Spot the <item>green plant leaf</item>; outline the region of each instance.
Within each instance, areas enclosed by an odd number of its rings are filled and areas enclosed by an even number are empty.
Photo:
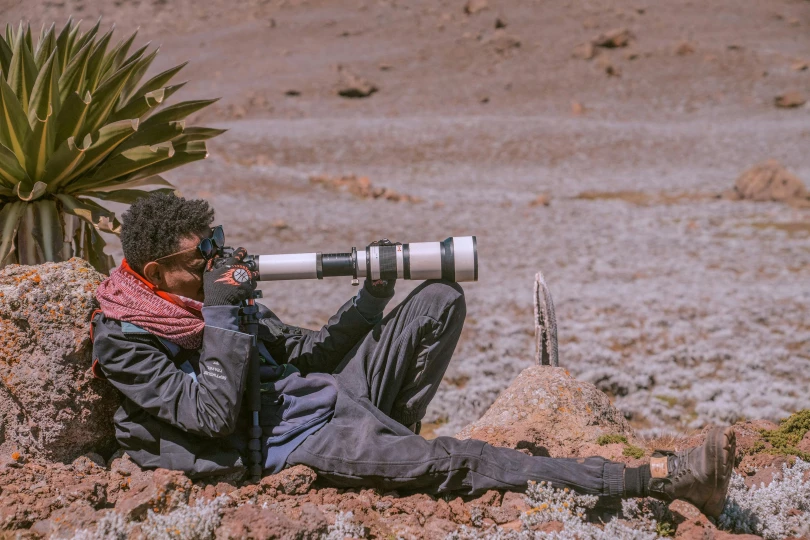
[[[76,255],[88,261],[96,270],[105,274],[109,274],[111,269],[116,265],[111,255],[105,253],[106,243],[101,235],[89,224],[82,221],[80,226],[76,233],[74,242],[79,248],[76,253]]]
[[[57,204],[55,200],[40,200],[26,205],[25,212],[21,221],[17,236],[17,244],[20,264],[32,265],[47,262],[57,262],[61,260],[64,234]]]
[[[109,192],[113,192],[122,189],[128,189],[152,186],[167,186],[173,190],[177,190],[172,184],[160,176],[158,175],[154,175],[134,180],[125,180],[113,181],[104,186],[95,187],[88,193]]]
[[[30,202],[35,200],[45,194],[47,187],[47,185],[42,182],[38,181],[31,184],[31,180],[29,178],[28,180],[19,182],[13,190],[15,195],[22,201]]]
[[[104,76],[120,68],[124,61],[130,48],[138,33],[138,29],[125,40],[118,43],[106,56],[101,68],[102,76]]]
[[[175,147],[175,152],[173,156],[150,166],[144,168],[124,178],[123,181],[127,181],[150,177],[189,163],[207,158],[208,154],[204,141],[188,143]]]
[[[0,143],[0,184],[8,188],[13,188],[19,182],[27,180],[30,182],[30,179],[24,169],[20,164],[14,152],[9,149]]]
[[[68,95],[68,96],[56,121],[57,128],[57,132],[55,140],[55,145],[60,145],[70,137],[76,137],[81,130],[83,126],[92,101],[92,97],[88,91],[83,100],[77,92]]]
[[[13,55],[12,50],[4,39],[0,37],[0,70],[3,74],[7,74],[9,70],[11,63]]]
[[[34,181],[40,180],[44,174],[46,161],[53,152],[56,133],[55,119],[59,109],[57,81],[58,77],[56,62],[56,53],[54,50],[41,71],[32,91],[28,118],[31,129],[31,133],[25,145],[26,155],[26,168],[29,175]]]
[[[69,36],[73,26],[72,18],[70,17],[56,39],[56,47],[59,52],[59,57],[60,65],[63,66],[67,65],[70,55]]]
[[[161,89],[184,67],[189,63],[185,62],[179,65],[162,72],[145,82],[129,99],[128,103],[134,101],[148,93]]]
[[[14,243],[17,233],[19,225],[27,204],[21,201],[11,202],[0,206],[0,269],[7,264],[16,263],[16,257],[10,258],[15,248]]]
[[[25,168],[26,164],[25,142],[30,135],[31,131],[23,108],[12,89],[6,82],[4,78],[0,76],[0,143],[13,151],[17,157],[19,163]]]
[[[14,92],[24,112],[28,114],[28,105],[32,89],[37,76],[37,71],[35,62],[30,49],[27,47],[23,33],[20,31],[14,44],[12,61],[9,68],[8,79],[8,84]]]
[[[112,114],[109,118],[110,121],[139,118],[148,112],[149,110],[158,106],[164,101],[165,89],[161,89],[149,93],[137,100],[131,101],[124,107]]]
[[[90,183],[90,178],[79,178],[82,174],[98,164],[114,150],[122,142],[138,130],[139,121],[135,119],[116,122],[106,125],[96,132],[90,135],[91,141],[81,164],[75,169],[66,182],[62,184],[66,193],[72,193],[86,184]]]
[[[99,83],[106,50],[112,35],[112,31],[110,31],[97,42],[93,46],[88,63],[85,80],[79,92],[89,91],[94,94]]]
[[[86,76],[88,63],[93,44],[92,42],[86,44],[76,55],[71,58],[69,63],[59,78],[60,99],[63,104],[71,93],[78,92],[82,85]]]
[[[74,136],[69,138],[61,144],[59,148],[51,155],[45,167],[45,174],[42,181],[48,185],[47,189],[49,193],[57,192],[64,182],[68,180],[76,169],[82,162],[85,156],[85,152],[92,144],[92,137],[88,134],[82,143],[82,146],[78,146],[75,142]]]
[[[90,180],[89,185],[83,187],[85,191],[95,186],[105,184],[112,180],[130,175],[143,168],[151,166],[161,161],[171,158],[175,152],[171,142],[150,146],[142,146],[133,148],[107,160],[95,171]]]
[[[34,48],[33,41],[33,37],[30,22],[26,27],[24,35],[25,40],[25,44],[29,51],[33,54]]]
[[[112,155],[116,155],[121,153],[126,150],[139,146],[145,146],[158,144],[172,140],[183,134],[185,122],[181,121],[157,125],[150,128],[140,129],[138,131],[117,147]]]
[[[121,94],[119,103],[125,103],[152,63],[159,52],[160,48],[158,47],[152,52],[138,60],[137,61],[137,65],[124,87]]]
[[[147,127],[158,124],[181,120],[194,113],[218,101],[218,99],[188,101],[179,103],[165,108],[149,117],[146,121],[143,122],[143,127]]]
[[[228,130],[222,129],[199,127],[192,127],[185,129],[181,135],[171,140],[175,146],[191,142],[208,140],[222,134]]]
[[[86,43],[93,41],[97,34],[99,30],[101,22],[101,18],[100,16],[96,23],[90,30],[74,40],[71,44],[70,55],[71,56],[75,55]],[[111,35],[112,30],[108,31]]]
[[[141,198],[149,195],[152,193],[177,194],[177,190],[173,188],[163,188],[149,191],[130,189],[117,189],[113,191],[89,191],[81,193],[84,196],[91,197],[120,203],[131,204]]]
[[[64,211],[70,214],[75,215],[92,225],[96,230],[118,234],[120,233],[120,225],[114,213],[87,199],[81,199],[65,194],[56,194],[55,197],[62,203]]]
[[[54,25],[52,24],[48,31],[43,34],[37,46],[35,57],[35,64],[40,71],[51,55],[55,47],[56,41]]]
[[[85,133],[97,130],[103,125],[113,108],[123,87],[136,65],[136,62],[130,62],[122,67],[111,77],[99,86],[93,94],[93,102],[87,117]]]

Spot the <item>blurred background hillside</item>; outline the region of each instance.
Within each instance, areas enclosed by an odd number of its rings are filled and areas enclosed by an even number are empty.
[[[209,143],[210,158],[165,175],[187,196],[210,199],[231,243],[255,253],[346,250],[382,237],[404,242],[439,240],[451,235],[478,235],[482,281],[466,285],[469,319],[454,361],[428,415],[428,433],[449,434],[478,417],[517,373],[533,361],[532,283],[534,272],[543,270],[557,303],[561,365],[608,392],[635,426],[650,434],[748,418],[779,419],[810,404],[810,210],[805,205],[731,200],[723,196],[745,169],[772,157],[806,182],[810,180],[810,110],[803,104],[810,91],[810,2],[803,0],[636,0],[533,2],[482,0],[430,1],[125,0],[0,0],[4,23],[63,24],[71,15],[89,27],[102,16],[102,31],[115,23],[117,40],[140,28],[136,43],[162,47],[151,71],[156,73],[189,59],[178,80],[189,80],[183,99],[223,97],[196,119],[230,131]],[[354,291],[346,280],[262,284],[266,303],[287,322],[313,327],[323,323]],[[416,284],[399,283],[397,301]]]

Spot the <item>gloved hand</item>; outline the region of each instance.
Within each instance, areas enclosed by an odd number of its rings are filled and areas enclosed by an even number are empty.
[[[242,261],[247,252],[244,248],[237,248],[231,257],[215,257],[209,261],[203,276],[204,306],[238,305],[255,290],[257,285],[256,281],[259,276],[258,272],[252,271]]]
[[[367,277],[364,283],[364,288],[373,296],[379,298],[388,298],[393,296],[396,282],[396,278],[388,280],[371,280]],[[370,246],[387,246],[398,245],[385,238],[378,241],[372,242]]]

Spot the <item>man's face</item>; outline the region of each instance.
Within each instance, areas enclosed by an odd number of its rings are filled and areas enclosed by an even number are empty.
[[[202,302],[204,298],[203,283],[203,275],[206,264],[197,247],[203,237],[194,235],[181,239],[178,253],[162,261],[158,261],[161,272],[161,281],[159,288],[167,292]]]

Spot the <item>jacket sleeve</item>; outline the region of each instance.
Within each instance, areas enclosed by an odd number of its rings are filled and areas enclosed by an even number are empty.
[[[235,429],[244,389],[252,336],[231,330],[206,324],[197,380],[182,372],[156,345],[128,340],[124,335],[113,332],[103,332],[95,337],[94,352],[105,376],[124,396],[157,418],[190,433],[211,437],[225,436]]]
[[[282,324],[274,314],[268,310],[264,312],[262,321],[266,326],[281,325],[283,330],[285,360],[300,370],[303,375],[315,372],[332,373],[346,355],[374,326],[382,318],[380,313],[368,320],[359,310],[353,297],[343,305],[319,331],[290,327]]]

